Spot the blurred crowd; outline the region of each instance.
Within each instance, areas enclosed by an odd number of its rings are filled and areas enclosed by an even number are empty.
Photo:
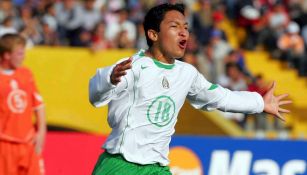
[[[243,90],[256,91],[263,95],[268,86],[261,75],[252,75],[245,64],[243,50],[266,49],[274,58],[279,59],[290,68],[295,68],[300,76],[307,76],[306,46],[307,40],[307,0],[174,0],[0,0],[0,35],[11,32],[19,32],[26,38],[28,46],[39,45],[57,46],[88,47],[94,51],[115,48],[147,48],[142,22],[145,12],[151,7],[157,4],[166,2],[173,3],[184,3],[186,7],[186,17],[189,24],[190,36],[185,57],[181,60],[194,65],[211,82],[220,84],[232,90]],[[274,126],[268,126],[265,117],[256,117],[256,125],[252,127],[257,129],[280,128],[279,122],[274,122]],[[226,117],[232,119],[245,128],[250,128],[242,114],[222,113]],[[236,31],[230,35],[227,31],[227,21]],[[235,46],[229,42],[230,38],[238,39],[238,45]]]

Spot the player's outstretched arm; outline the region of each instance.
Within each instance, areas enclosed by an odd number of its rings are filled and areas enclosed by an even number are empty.
[[[113,85],[117,85],[121,80],[121,77],[127,74],[126,70],[131,69],[131,66],[132,60],[130,57],[129,59],[122,62],[116,65],[113,70],[110,77],[111,82]]]
[[[283,105],[289,104],[293,102],[290,100],[285,100],[285,99],[288,95],[289,94],[284,94],[276,96],[274,94],[276,84],[274,81],[271,87],[264,96],[263,98],[264,102],[264,112],[275,115],[277,117],[283,121],[285,121],[285,119],[283,115],[281,114],[285,113],[289,113],[290,111],[280,107]]]

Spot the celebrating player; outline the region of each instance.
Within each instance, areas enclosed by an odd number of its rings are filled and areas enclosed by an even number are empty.
[[[171,140],[179,111],[187,98],[195,108],[205,110],[212,110],[216,109],[224,111],[248,113],[259,113],[264,111],[272,114],[284,120],[282,114],[290,111],[279,107],[292,102],[283,100],[288,95],[274,96],[275,83],[264,97],[254,92],[242,92],[231,91],[220,86],[207,81],[192,65],[176,60],[184,56],[186,46],[189,35],[188,26],[184,14],[184,8],[182,4],[162,4],[149,10],[145,17],[144,28],[149,49],[140,51],[129,58],[124,59],[112,66],[99,69],[94,77],[90,80],[89,89],[90,102],[97,107],[108,104],[109,108],[108,115],[108,122],[112,130],[104,146],[105,152],[100,156],[92,175],[111,175],[115,174],[136,175],[167,175],[171,174],[168,165],[169,144]]]

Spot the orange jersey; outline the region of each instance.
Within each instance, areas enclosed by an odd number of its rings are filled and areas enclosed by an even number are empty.
[[[37,90],[32,74],[30,70],[22,67],[17,69],[12,72],[0,72],[0,139],[9,141],[20,142],[26,142],[34,136],[34,126],[32,120],[33,113],[36,108],[42,106],[42,99]]]

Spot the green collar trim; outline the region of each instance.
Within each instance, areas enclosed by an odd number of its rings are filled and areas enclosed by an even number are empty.
[[[167,69],[171,69],[176,65],[174,64],[166,64],[161,62],[154,58],[152,58],[152,59],[156,66],[159,66],[157,67]],[[137,54],[141,57],[144,57],[145,56],[145,52],[142,50]]]
[[[140,57],[144,57],[145,55],[144,51],[140,51],[139,54]]]
[[[154,58],[151,59],[154,61],[155,65],[159,67],[160,68],[168,69],[172,69],[175,65],[176,64],[166,64],[159,61]]]
[[[212,84],[208,90],[213,90],[217,88],[219,86],[215,84]]]

